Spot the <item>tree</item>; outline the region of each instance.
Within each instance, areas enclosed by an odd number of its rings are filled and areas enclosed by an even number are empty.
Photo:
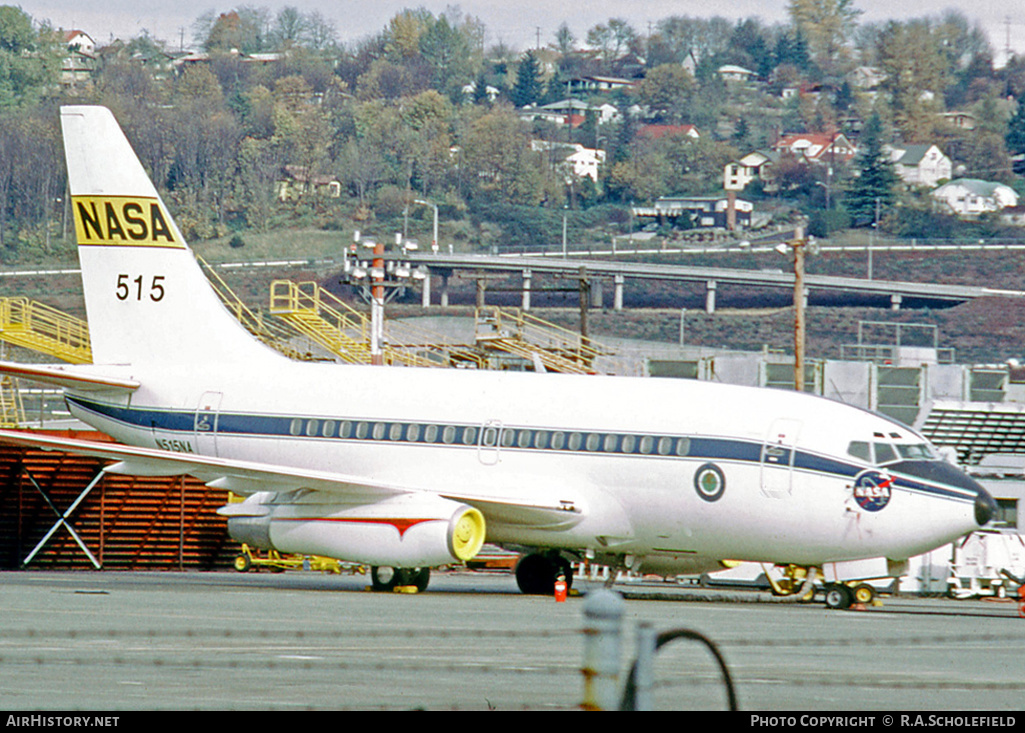
[[[926,141],[932,136],[936,112],[940,111],[940,104],[950,80],[949,67],[937,37],[933,32],[929,20],[913,20],[905,23],[890,21],[879,35],[877,45],[878,65],[885,78],[881,85],[887,96],[893,116],[893,124],[907,141]]]
[[[858,173],[847,195],[847,208],[855,222],[864,224],[875,220],[876,212],[889,208],[894,203],[898,178],[889,156],[884,148],[884,138],[882,122],[878,114],[873,113],[866,123],[861,135],[859,157],[857,167]]]
[[[516,72],[516,82],[509,94],[514,106],[521,107],[536,103],[542,95],[543,90],[540,65],[533,51],[527,51],[521,59]]]
[[[807,39],[813,57],[820,67],[830,71],[846,52],[848,42],[852,37],[861,11],[854,7],[854,0],[790,0],[788,11],[794,25]]]
[[[696,87],[695,81],[690,72],[678,64],[664,64],[650,70],[643,81],[636,88],[637,101],[642,105],[647,106],[652,113],[671,123],[678,123],[684,120],[690,105],[692,95]]]
[[[1005,139],[1007,148],[1011,154],[1015,155],[1025,153],[1025,95],[1018,99],[1017,109],[1008,124],[1008,130]]]

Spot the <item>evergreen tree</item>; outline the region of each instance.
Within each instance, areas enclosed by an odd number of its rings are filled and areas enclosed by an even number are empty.
[[[515,84],[510,94],[512,102],[518,107],[526,106],[537,102],[542,94],[542,86],[540,65],[533,52],[529,51],[524,54],[517,68]]]
[[[1025,94],[1018,101],[1017,110],[1008,123],[1008,130],[1005,138],[1008,151],[1013,155],[1025,153]]]
[[[898,177],[889,156],[884,149],[884,140],[882,123],[878,114],[874,113],[866,123],[861,135],[858,168],[859,173],[855,179],[847,196],[847,208],[856,223],[866,223],[874,221],[877,209],[881,212],[892,206],[895,200]]]

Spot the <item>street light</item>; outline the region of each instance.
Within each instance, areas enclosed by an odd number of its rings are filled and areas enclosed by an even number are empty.
[[[437,254],[438,250],[438,206],[430,201],[419,199],[414,199],[414,203],[417,204],[427,206],[433,209],[433,230],[432,251]]]

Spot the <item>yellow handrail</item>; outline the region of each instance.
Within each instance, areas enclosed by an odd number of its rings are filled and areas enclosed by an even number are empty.
[[[83,320],[36,301],[23,297],[0,298],[0,338],[10,343],[42,352],[71,363],[84,364],[92,361],[88,324]]]

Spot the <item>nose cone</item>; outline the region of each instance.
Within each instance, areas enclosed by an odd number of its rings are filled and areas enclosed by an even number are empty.
[[[977,491],[977,496],[974,505],[975,520],[980,527],[985,525],[995,516],[997,509],[996,502],[986,490],[980,486]]]

